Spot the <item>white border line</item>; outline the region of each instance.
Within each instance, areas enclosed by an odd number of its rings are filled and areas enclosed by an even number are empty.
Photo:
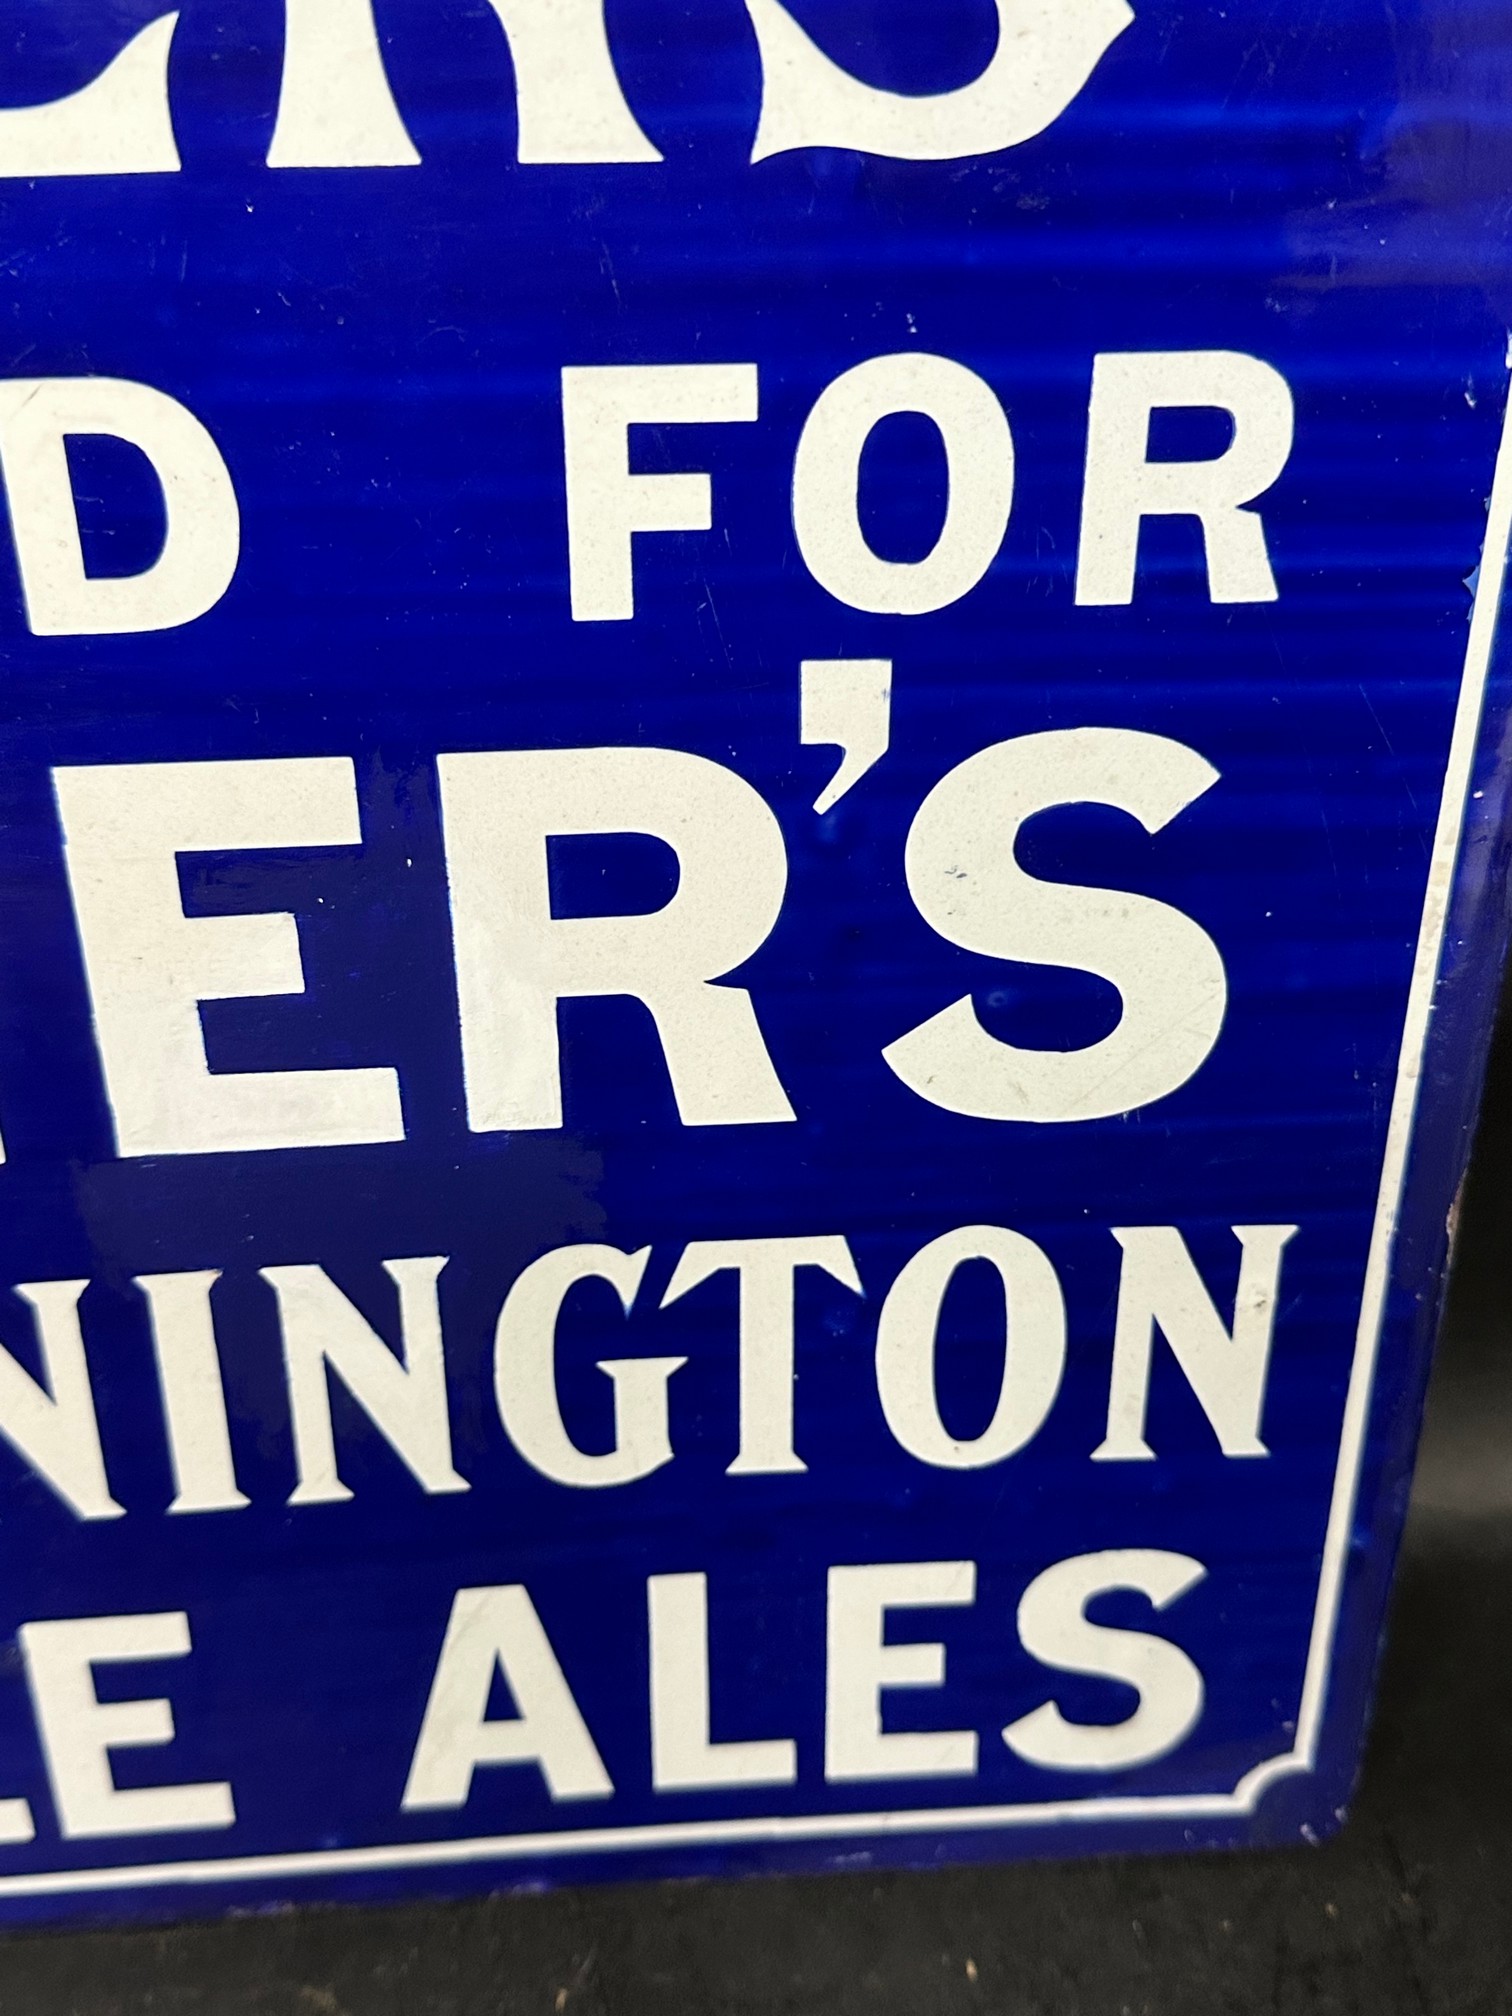
[[[360,1873],[662,1848],[960,1832],[1098,1821],[1213,1818],[1252,1811],[1271,1782],[1313,1769],[1321,1730],[1390,1274],[1438,977],[1512,535],[1512,386],[1510,380],[1461,682],[1420,922],[1388,1129],[1294,1748],[1250,1770],[1230,1794],[1107,1797],[1049,1803],[687,1821],[72,1870],[43,1871],[0,1877],[0,1898]],[[1506,361],[1512,373],[1511,334]]]
[[[1294,1769],[1310,1770],[1314,1764],[1324,1708],[1350,1532],[1353,1523],[1387,1291],[1435,997],[1491,658],[1501,607],[1512,532],[1512,389],[1510,385],[1490,498],[1482,559],[1475,589],[1465,663],[1420,922],[1418,946],[1409,994],[1342,1434],[1340,1466],[1337,1471],[1300,1712]],[[1273,1765],[1251,1775],[1261,1789],[1278,1772]],[[1510,334],[1506,362],[1512,372],[1512,338]]]

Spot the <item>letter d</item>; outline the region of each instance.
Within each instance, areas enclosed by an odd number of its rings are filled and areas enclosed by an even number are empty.
[[[37,635],[65,636],[156,631],[185,625],[215,606],[229,585],[239,558],[239,511],[229,472],[209,432],[183,405],[147,385],[105,377],[0,380],[0,457],[29,628]],[[91,577],[86,573],[65,446],[69,435],[107,435],[126,441],[146,455],[162,487],[167,532],[160,555],[145,571],[126,577]]]

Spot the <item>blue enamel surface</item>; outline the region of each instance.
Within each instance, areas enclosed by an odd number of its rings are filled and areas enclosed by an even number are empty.
[[[424,163],[411,170],[269,170],[281,24],[274,5],[186,0],[172,67],[181,174],[0,184],[5,371],[138,378],[177,397],[212,429],[241,499],[243,556],[232,589],[200,622],[140,638],[34,638],[0,538],[3,657],[0,1282],[90,1278],[83,1314],[117,1521],[81,1524],[9,1450],[0,1449],[0,1635],[33,1618],[184,1609],[193,1657],[101,1681],[102,1691],[172,1695],[174,1749],[118,1753],[119,1784],[229,1778],[239,1818],[225,1834],[61,1841],[17,1658],[0,1667],[0,1794],[31,1800],[38,1839],[0,1850],[5,1874],[704,1819],[1222,1793],[1292,1743],[1410,978],[1505,400],[1505,19],[1471,6],[1326,0],[1281,15],[1145,0],[1082,94],[1041,137],[995,156],[928,165],[817,150],[749,164],[761,76],[736,0],[615,0],[608,18],[620,75],[662,166],[519,167],[505,45],[481,0],[392,0],[379,10],[389,74]],[[564,1007],[564,1130],[507,1136],[467,1130],[433,758],[441,751],[643,743],[696,751],[739,771],[779,815],[791,869],[780,922],[743,969],[796,1124],[684,1128],[646,1012],[625,999]],[[408,1137],[394,1146],[129,1160],[115,1157],[49,778],[52,765],[296,755],[356,758],[362,849],[194,859],[183,873],[191,913],[294,911],[307,994],[206,1006],[213,1069],[395,1065]],[[1033,874],[1142,890],[1196,917],[1223,951],[1231,999],[1213,1056],[1177,1093],[1126,1117],[1056,1127],[977,1121],[926,1105],[887,1071],[881,1048],[965,991],[1001,1037],[1074,1049],[1112,1027],[1117,997],[1085,975],[1002,965],[944,944],[908,902],[902,842],[922,797],[956,762],[1005,737],[1090,724],[1172,735],[1210,759],[1222,781],[1161,834],[1088,806],[1043,815],[1020,850]],[[1330,1825],[1351,1784],[1501,943],[1506,677],[1493,667],[1377,1383],[1319,1761],[1243,1815],[1148,1814],[1009,1828],[695,1845],[32,1898],[0,1892],[0,1914],[130,1913],[593,1877],[1283,1839]],[[866,616],[826,595],[799,560],[787,500],[796,435],[822,387],[862,358],[915,347],[959,360],[994,386],[1012,422],[1019,480],[1003,551],[976,590],[932,616]],[[1192,522],[1146,525],[1131,607],[1072,605],[1091,359],[1141,349],[1241,349],[1276,365],[1296,395],[1296,446],[1263,511],[1280,601],[1213,606]],[[981,1472],[930,1470],[887,1434],[872,1372],[878,1306],[901,1264],[931,1237],[974,1222],[1014,1226],[1045,1248],[1064,1283],[1072,1341],[1060,1399],[1029,1448]],[[1209,1576],[1160,1622],[1206,1675],[1204,1718],[1168,1757],[1114,1777],[1035,1771],[996,1735],[1052,1693],[1073,1719],[1117,1720],[1125,1692],[1036,1667],[1013,1631],[1023,1587],[1054,1560],[1132,1545],[1197,1554]],[[455,1460],[471,1491],[428,1499],[359,1410],[334,1401],[346,1504],[290,1508],[294,1466],[274,1304],[258,1267],[317,1261],[392,1341],[396,1309],[383,1258],[449,1254],[441,1280]],[[758,422],[639,433],[637,467],[711,470],[716,530],[638,540],[634,621],[574,625],[569,612],[558,378],[569,363],[755,361]],[[1294,1224],[1265,1418],[1266,1459],[1227,1459],[1168,1353],[1157,1358],[1146,1464],[1092,1464],[1104,1430],[1121,1225],[1178,1225],[1221,1307],[1232,1307],[1239,1224]],[[461,1812],[402,1816],[399,1799],[454,1590],[527,1584],[617,1791],[563,1808],[531,1768],[481,1771]],[[653,1252],[634,1312],[585,1291],[561,1332],[562,1403],[586,1447],[608,1446],[606,1355],[686,1354],[672,1389],[672,1464],[604,1493],[554,1486],[510,1449],[491,1399],[492,1327],[510,1281],[540,1252],[583,1239]],[[825,1570],[835,1562],[975,1559],[977,1604],[893,1627],[948,1644],[948,1688],[895,1699],[888,1726],[978,1729],[976,1778],[827,1786],[822,1750]],[[736,1477],[735,1283],[728,1275],[661,1312],[660,1294],[689,1239],[845,1234],[867,1296],[809,1274],[798,1291],[798,1476]],[[654,1793],[647,1740],[645,1577],[709,1573],[716,1735],[796,1737],[798,1785],[728,1793]],[[139,1273],[222,1268],[215,1305],[244,1511],[176,1519]],[[870,82],[939,91],[973,76],[993,44],[985,1],[807,0],[801,18]],[[827,816],[810,811],[834,755],[798,744],[800,659],[892,659],[892,749]],[[9,101],[41,100],[82,84],[153,10],[86,0],[0,8]],[[880,553],[914,558],[938,525],[944,470],[928,428],[895,420],[868,449],[863,523]],[[131,572],[152,556],[157,506],[137,465],[92,444],[74,463],[91,565]],[[552,859],[558,914],[665,902],[673,871],[652,845],[562,845]],[[940,1353],[945,1416],[979,1433],[1002,1363],[992,1296],[963,1279]],[[0,1335],[35,1370],[25,1309],[5,1293]],[[1147,1608],[1113,1597],[1097,1615],[1137,1629]],[[1176,430],[1165,453],[1214,453]]]

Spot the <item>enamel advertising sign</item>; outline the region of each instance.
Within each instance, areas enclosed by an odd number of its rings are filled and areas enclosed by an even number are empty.
[[[1447,1],[1336,0],[1280,13],[1154,0],[381,0],[4,0],[3,21],[0,978],[0,1920],[153,1914],[605,1878],[1294,1840],[1336,1825],[1353,1781],[1500,954],[1509,687],[1495,637],[1512,500],[1502,211],[1512,165],[1493,119],[1507,26]]]

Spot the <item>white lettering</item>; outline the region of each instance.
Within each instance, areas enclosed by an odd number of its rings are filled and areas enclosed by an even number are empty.
[[[1058,1278],[1046,1254],[1024,1235],[1000,1227],[972,1225],[931,1240],[904,1265],[885,1300],[879,1324],[876,1355],[877,1386],[885,1418],[898,1444],[919,1460],[941,1468],[974,1469],[1002,1461],[1022,1448],[1038,1433],[1058,1395],[1066,1354],[1066,1316]],[[938,1325],[944,1296],[958,1268],[974,1260],[987,1261],[1000,1275],[1004,1300],[1004,1363],[994,1415],[980,1436],[965,1441],[952,1435],[939,1415],[935,1370]]]
[[[416,166],[420,158],[393,99],[373,18],[372,0],[284,0],[284,56],[278,115],[266,161],[272,168]]]
[[[1133,1110],[1173,1092],[1199,1069],[1218,1038],[1227,1005],[1226,975],[1218,949],[1192,918],[1164,903],[1125,891],[1038,880],[1020,867],[1014,850],[1024,821],[1051,806],[1092,803],[1116,806],[1156,833],[1217,781],[1218,772],[1196,752],[1168,738],[1120,728],[1082,728],[1027,735],[990,746],[956,767],[928,794],[907,836],[905,860],[908,888],[924,920],[949,942],[995,958],[1087,971],[1112,983],[1122,998],[1122,1018],[1109,1036],[1077,1050],[1030,1050],[1001,1041],[983,1030],[969,996],[959,999],[890,1045],[882,1053],[889,1066],[917,1095],[947,1110],[982,1118],[1047,1123],[1102,1118]]]
[[[239,1509],[249,1503],[236,1481],[222,1377],[210,1303],[210,1289],[220,1277],[218,1270],[138,1276],[135,1283],[148,1301],[176,1491],[168,1510],[174,1514]]]
[[[890,1645],[884,1641],[889,1609],[967,1606],[975,1600],[975,1563],[958,1561],[831,1567],[828,1578],[825,1762],[826,1781],[970,1775],[977,1770],[978,1740],[973,1730],[883,1733],[882,1695],[885,1688],[941,1687],[945,1678],[945,1647],[937,1641]]]
[[[798,148],[823,146],[910,160],[942,160],[996,152],[1039,135],[1067,108],[1111,43],[1135,18],[1126,0],[997,0],[998,39],[992,58],[977,79],[955,90],[934,94],[894,93],[867,85],[826,57],[778,0],[746,0],[763,58],[763,99],[751,160]]]
[[[604,1454],[587,1454],[572,1441],[561,1414],[556,1385],[555,1346],[557,1320],[568,1291],[580,1281],[603,1279],[615,1289],[628,1316],[643,1275],[650,1248],[630,1254],[606,1245],[584,1244],[559,1248],[542,1255],[523,1270],[507,1295],[496,1329],[495,1390],[501,1421],[519,1453],[537,1470],[558,1483],[585,1489],[621,1484],[647,1476],[672,1459],[668,1421],[668,1381],[687,1359],[676,1357],[602,1360],[597,1367],[612,1380],[614,1392],[614,1447]]]
[[[554,1801],[611,1796],[614,1789],[527,1591],[519,1584],[457,1591],[402,1801],[405,1811],[460,1807],[466,1802],[477,1767],[521,1763],[537,1765]],[[496,1671],[501,1673],[515,1705],[515,1717],[489,1721],[486,1713]]]
[[[629,620],[634,614],[633,534],[681,530],[708,531],[713,527],[712,487],[706,472],[632,474],[629,465],[630,426],[753,422],[758,414],[758,375],[754,363],[565,367],[561,375],[571,610],[574,621]]]
[[[826,814],[889,749],[891,729],[892,662],[888,660],[802,660],[800,666],[800,741],[805,745],[834,745],[842,751],[842,761],[813,804],[815,813]]]
[[[79,1300],[88,1283],[80,1280],[18,1285],[15,1292],[33,1310],[44,1370],[46,1390],[21,1367],[9,1351],[0,1347],[0,1432],[81,1520],[122,1517],[124,1509],[112,1497],[107,1480],[78,1311]]]
[[[786,853],[779,824],[763,798],[735,773],[700,756],[675,750],[632,747],[450,754],[438,762],[454,938],[469,1126],[475,1131],[555,1129],[563,1124],[556,1003],[564,997],[626,995],[642,1000],[655,1019],[681,1120],[690,1126],[788,1121],[795,1117],[765,1046],[747,990],[711,984],[755,954],[777,921],[787,881]],[[673,898],[655,913],[559,919],[551,913],[547,839],[570,834],[650,834],[676,854],[680,878]]]
[[[640,128],[620,88],[605,27],[604,0],[488,0],[507,36],[515,75],[518,124],[517,158],[521,164],[655,163],[663,158]]]
[[[168,94],[168,62],[178,15],[176,11],[161,16],[140,29],[102,72],[78,91],[48,103],[0,109],[0,179],[171,172],[180,169]]]
[[[71,886],[119,1154],[185,1154],[399,1140],[404,1132],[395,1072],[385,1068],[212,1074],[206,1058],[198,1005],[205,1000],[301,993],[304,981],[296,922],[288,913],[187,918],[182,909],[177,857],[181,853],[351,846],[362,840],[352,763],[347,757],[141,764],[58,769],[54,774]]]
[[[719,1272],[733,1268],[739,1275],[740,1447],[726,1474],[769,1474],[806,1471],[793,1446],[795,1276],[799,1267],[818,1267],[858,1295],[864,1292],[848,1243],[839,1235],[693,1242],[684,1248],[661,1302],[664,1308]]]
[[[1207,1570],[1191,1557],[1157,1550],[1127,1549],[1091,1554],[1058,1563],[1032,1581],[1018,1608],[1018,1631],[1025,1649],[1043,1664],[1060,1671],[1104,1677],[1134,1688],[1140,1700],[1133,1714],[1117,1724],[1080,1724],[1069,1721],[1052,1700],[1003,1729],[1003,1740],[1016,1755],[1043,1769],[1078,1771],[1126,1770],[1156,1760],[1184,1741],[1201,1717],[1205,1690],[1201,1673],[1182,1649],[1156,1636],[1090,1623],[1084,1612],[1096,1596],[1129,1588],[1146,1596],[1156,1610],[1163,1610],[1203,1579]]]
[[[789,1738],[714,1743],[710,1737],[710,1712],[707,1577],[697,1572],[651,1576],[647,1585],[650,1650],[651,1732],[654,1785],[658,1791],[794,1783],[797,1775],[796,1746]]]
[[[1234,1226],[1242,1256],[1231,1327],[1225,1325],[1178,1230],[1170,1225],[1112,1229],[1123,1251],[1106,1438],[1093,1454],[1094,1460],[1154,1460],[1145,1431],[1155,1328],[1159,1327],[1216,1434],[1225,1456],[1236,1458],[1268,1455],[1260,1434],[1284,1248],[1299,1228],[1290,1225]]]
[[[1210,601],[1219,604],[1275,601],[1278,594],[1259,514],[1244,508],[1274,484],[1289,459],[1295,412],[1289,385],[1274,367],[1251,355],[1223,351],[1104,353],[1094,358],[1075,599],[1079,605],[1125,605],[1133,600],[1140,524],[1148,516],[1194,516],[1203,528]],[[1227,413],[1233,421],[1233,440],[1219,456],[1205,460],[1148,461],[1150,415],[1160,408],[1211,408]]]
[[[18,1633],[61,1832],[68,1839],[221,1829],[235,1824],[231,1785],[220,1782],[118,1789],[113,1780],[110,1758],[112,1750],[167,1745],[175,1736],[172,1708],[165,1697],[101,1703],[95,1691],[93,1666],[184,1657],[192,1648],[187,1616],[182,1611],[27,1623]]]
[[[0,455],[28,624],[34,634],[50,636],[97,635],[147,632],[177,628],[202,616],[222,598],[235,573],[240,551],[240,516],[232,480],[215,442],[200,421],[177,401],[150,386],[108,377],[0,379]],[[87,576],[65,446],[67,436],[110,436],[129,443],[146,456],[162,489],[167,533],[159,557],[145,571],[122,577]]]
[[[467,1491],[468,1483],[453,1468],[437,1282],[445,1257],[385,1260],[382,1268],[398,1288],[402,1362],[318,1265],[275,1266],[258,1270],[274,1290],[279,1304],[299,1478],[289,1504],[336,1502],[353,1496],[338,1476],[327,1374],[333,1371],[429,1495]]]
[[[992,389],[978,376],[952,360],[919,352],[871,358],[832,381],[816,401],[800,437],[793,470],[792,509],[797,543],[812,576],[838,601],[871,613],[913,615],[939,610],[960,599],[982,578],[1001,545],[1011,509],[1015,456],[1007,418]],[[923,413],[936,425],[946,450],[949,500],[935,547],[918,562],[892,562],[879,557],[867,543],[858,516],[861,455],[869,435],[884,417],[903,412]]]

